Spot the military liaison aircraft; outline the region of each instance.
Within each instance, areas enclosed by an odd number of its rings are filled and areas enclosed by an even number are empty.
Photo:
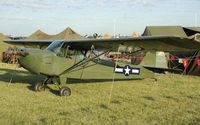
[[[24,45],[31,46],[35,45],[44,46],[50,44],[46,49],[32,49],[28,48],[22,49],[18,52],[19,56],[18,60],[22,67],[33,73],[45,75],[46,77],[43,82],[35,84],[35,91],[43,91],[48,83],[53,83],[58,85],[60,89],[59,92],[60,96],[67,96],[71,95],[71,91],[69,87],[64,86],[68,78],[91,79],[112,79],[114,73],[117,79],[133,79],[154,78],[154,74],[162,72],[166,70],[172,70],[167,67],[167,63],[159,60],[166,60],[165,55],[161,52],[178,51],[183,51],[200,50],[200,42],[196,41],[195,39],[185,38],[177,36],[146,36],[148,37],[126,38],[96,39],[74,40],[46,41],[25,41],[21,40],[13,41],[3,41],[10,44],[19,45]],[[132,58],[138,53],[145,53],[144,59],[139,65],[135,65]],[[93,74],[99,74],[94,76]]]

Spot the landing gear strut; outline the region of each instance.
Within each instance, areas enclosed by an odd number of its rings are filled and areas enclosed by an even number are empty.
[[[42,83],[40,82],[36,84],[35,83],[34,90],[36,91],[40,91],[38,92],[43,91],[44,91],[47,84],[52,83],[56,85],[60,88],[59,93],[60,96],[70,96],[71,94],[71,89],[70,88],[65,86],[61,87],[59,86],[61,85],[63,84],[61,84],[55,79],[51,77],[49,77],[45,78],[45,79]],[[63,83],[64,85],[64,82]]]
[[[69,87],[63,86],[62,85],[66,84],[66,80],[67,80],[65,76],[63,77],[64,76],[60,76],[59,79],[60,83],[59,81],[60,84],[59,85],[63,87],[60,87],[59,95],[62,96],[70,96],[71,95],[71,91]]]
[[[49,81],[53,80],[50,78],[45,78],[45,79],[42,83],[40,82],[35,84],[34,89],[36,91],[44,91],[46,86],[49,82]]]

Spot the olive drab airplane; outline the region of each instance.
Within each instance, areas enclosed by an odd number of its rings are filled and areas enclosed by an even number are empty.
[[[70,40],[50,41],[25,41],[21,40],[15,41],[3,41],[10,44],[18,45],[33,46],[37,46],[41,47],[50,44],[46,49],[32,49],[25,48],[18,51],[19,58],[18,59],[22,67],[33,73],[37,74],[41,74],[47,77],[45,79],[43,82],[35,84],[35,91],[40,91],[44,90],[47,84],[53,83],[59,86],[60,90],[59,89],[60,96],[71,95],[71,91],[69,87],[64,86],[68,78],[91,79],[112,79],[114,72],[116,79],[133,79],[154,78],[154,74],[162,72],[166,70],[172,70],[167,68],[167,64],[166,57],[164,52],[175,51],[183,51],[200,50],[200,43],[194,39],[187,38],[175,36],[142,36],[144,37],[128,38],[121,38],[99,39]],[[144,57],[142,62],[138,64],[134,64],[133,57],[139,53],[143,53]]]

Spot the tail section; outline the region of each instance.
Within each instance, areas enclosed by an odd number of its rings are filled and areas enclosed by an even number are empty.
[[[164,69],[168,69],[167,63],[167,59],[164,52],[148,51],[150,52],[147,52],[143,60],[140,65],[141,66],[151,68],[157,68]]]

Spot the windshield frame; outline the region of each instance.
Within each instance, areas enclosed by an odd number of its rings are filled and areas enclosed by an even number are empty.
[[[64,41],[54,41],[45,49],[52,52],[56,54],[59,53],[64,43]]]

